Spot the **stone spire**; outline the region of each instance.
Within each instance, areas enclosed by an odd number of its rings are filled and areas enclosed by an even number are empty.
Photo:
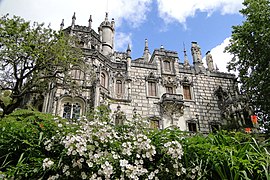
[[[127,53],[127,57],[131,57],[131,50],[130,45],[129,43],[126,51]]]
[[[72,17],[72,22],[71,26],[74,27],[75,25],[76,16],[75,15],[75,11]]]
[[[210,51],[209,50],[206,54],[206,63],[209,71],[214,71],[215,68],[214,67],[213,59],[211,53],[210,55]]]
[[[183,50],[184,54],[184,64],[183,64],[185,68],[189,68],[190,66],[189,62],[186,51],[185,47],[185,43],[184,46],[184,52]]]
[[[150,59],[150,55],[148,45],[148,41],[149,40],[145,39],[145,45],[143,57],[146,62],[148,62]]]
[[[91,14],[88,21],[89,25],[88,23],[88,28],[91,29],[92,27],[92,16]]]
[[[219,71],[219,69],[217,65],[218,64],[215,64],[216,68],[216,69],[214,70]]]
[[[111,22],[111,26],[114,30],[115,26],[115,23],[114,18],[112,18]]]
[[[108,21],[108,12],[106,12],[105,15],[105,21]]]
[[[62,21],[60,25],[60,30],[62,30],[64,26],[64,19],[62,19]]]
[[[145,47],[144,51],[149,50],[148,47],[148,41],[149,40],[145,39]]]

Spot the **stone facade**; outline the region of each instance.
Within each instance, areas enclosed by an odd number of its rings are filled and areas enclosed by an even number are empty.
[[[76,36],[79,40],[78,46],[82,48],[85,59],[85,64],[81,66],[72,67],[71,75],[76,83],[76,88],[72,89],[56,88],[46,95],[44,102],[43,111],[52,113],[67,118],[77,118],[80,116],[85,115],[88,110],[103,104],[109,105],[116,123],[124,123],[125,118],[130,119],[136,114],[140,114],[143,118],[148,118],[152,127],[161,128],[165,128],[173,125],[177,126],[184,131],[195,131],[208,132],[213,130],[223,124],[227,123],[225,115],[232,115],[232,113],[226,114],[225,110],[221,108],[221,101],[225,96],[220,97],[218,93],[221,89],[227,96],[234,97],[238,96],[237,85],[233,74],[219,72],[213,65],[213,60],[209,51],[206,56],[208,68],[203,66],[201,50],[199,46],[196,42],[192,42],[191,47],[191,52],[193,59],[193,64],[190,65],[185,50],[184,53],[184,61],[181,62],[177,52],[164,49],[164,47],[154,50],[151,56],[148,46],[148,41],[145,39],[145,47],[142,58],[132,59],[129,44],[126,52],[118,52],[114,51],[114,45],[115,23],[113,19],[109,22],[107,12],[105,19],[101,24],[97,33],[92,29],[91,24],[92,20],[90,15],[89,27],[75,25],[76,18],[74,13],[71,26],[63,30],[64,22],[61,23],[61,29],[73,36]]]

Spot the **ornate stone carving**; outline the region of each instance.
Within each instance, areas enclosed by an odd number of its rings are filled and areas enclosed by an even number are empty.
[[[208,68],[209,71],[214,71],[215,70],[212,56],[210,53],[210,52],[209,50],[206,54],[206,61]]]
[[[117,109],[118,110],[114,111],[114,115],[115,125],[124,125],[125,119],[126,121],[126,116],[124,112],[122,111],[121,110],[121,106],[119,105],[118,104]]]

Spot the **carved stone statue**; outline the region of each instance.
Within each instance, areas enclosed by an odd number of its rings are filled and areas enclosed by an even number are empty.
[[[209,71],[213,71],[214,69],[213,59],[211,53],[210,55],[210,51],[209,50],[206,54],[206,61],[208,68]]]
[[[197,43],[198,42],[192,42],[192,46],[191,48],[193,59],[193,63],[198,63],[202,64],[202,60],[201,49]]]
[[[121,106],[119,105],[118,104],[117,109],[118,110],[114,111],[115,125],[123,125],[126,118],[126,117],[123,111],[121,111]]]

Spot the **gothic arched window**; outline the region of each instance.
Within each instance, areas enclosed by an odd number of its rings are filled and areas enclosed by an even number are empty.
[[[173,94],[173,87],[169,86],[164,87],[166,88],[166,93]]]
[[[123,93],[123,88],[122,81],[121,80],[117,80],[116,83],[116,94],[120,95],[121,94]]]
[[[190,86],[188,85],[183,85],[183,91],[184,99],[189,100],[191,100],[192,99],[191,94]]]
[[[100,76],[100,82],[101,86],[106,87],[106,77],[105,73],[102,72]]]
[[[171,71],[171,65],[170,61],[167,61],[167,60],[163,62],[164,66],[164,70],[167,71]]]
[[[72,118],[77,119],[80,117],[80,113],[81,107],[78,103],[77,103],[73,104],[72,112],[73,110],[72,114]]]
[[[71,117],[71,104],[67,103],[65,105],[64,103],[63,116],[61,117],[68,119],[72,118]]]
[[[148,96],[157,96],[156,82],[148,81]]]
[[[83,79],[84,78],[84,74],[83,71],[81,71],[80,67],[76,66],[71,67],[73,68],[71,72],[71,75],[73,79],[78,79],[76,80]]]
[[[63,113],[62,117],[68,119],[78,119],[80,117],[81,113],[81,105],[78,103],[72,104],[68,102],[66,104],[65,102],[63,109]]]

